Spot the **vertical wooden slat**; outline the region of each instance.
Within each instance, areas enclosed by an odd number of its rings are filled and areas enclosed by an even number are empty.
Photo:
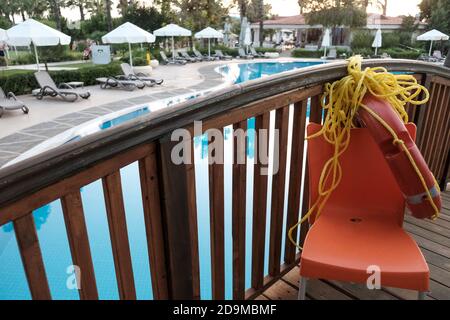
[[[432,150],[436,140],[431,138],[435,136],[437,132],[436,129],[437,124],[436,119],[439,112],[440,107],[443,101],[444,92],[445,88],[442,84],[437,84],[438,87],[436,95],[434,95],[433,103],[428,106],[429,110],[427,119],[426,123],[424,127],[424,141],[426,141],[423,146],[421,150],[427,163],[430,165],[432,164],[433,156]],[[430,166],[430,170],[434,171],[434,167]]]
[[[312,122],[320,124],[322,123],[322,113],[321,100],[321,95],[317,95],[310,98],[310,110],[309,121]]]
[[[289,106],[287,106],[276,110],[275,128],[279,133],[279,138],[274,140],[275,148],[279,149],[278,159],[275,159],[276,153],[274,156],[273,162],[278,162],[278,170],[273,174],[272,183],[271,219],[270,230],[269,263],[269,274],[272,276],[277,276],[280,272],[281,255],[283,223],[286,171],[288,133],[289,117]]]
[[[436,90],[437,88],[436,84],[432,80],[432,76],[427,75],[424,80],[423,85],[429,90],[430,96],[429,100],[426,104],[421,106],[418,111],[417,119],[417,135],[416,133],[419,149],[422,149],[424,138],[424,133],[426,133],[427,120],[430,110],[431,106],[432,106],[435,99]]]
[[[168,265],[169,293],[170,299],[184,300],[197,298],[194,292],[194,272],[192,268],[192,263],[193,251],[191,247],[193,235],[192,230],[190,214],[190,202],[188,198],[189,190],[193,186],[188,184],[187,172],[185,164],[175,164],[172,160],[172,150],[180,142],[176,141],[171,141],[171,135],[166,135],[159,140],[159,164],[162,189],[161,195],[163,214],[164,239],[166,246],[166,259]]]
[[[431,163],[431,167],[435,168],[435,174],[437,179],[441,179],[443,173],[443,169],[445,162],[446,151],[450,142],[450,105],[449,101],[450,95],[450,87],[445,85],[444,89],[444,93],[442,97],[442,101],[439,103],[439,107],[438,114],[435,120],[436,125],[434,127],[435,133],[433,141],[434,147],[432,152],[433,158]]]
[[[161,209],[157,160],[155,143],[150,143],[151,150],[147,156],[139,161],[139,167],[141,188],[146,232],[147,243],[154,299],[169,299],[167,277],[167,268],[165,256],[165,245],[163,235],[162,216]]]
[[[214,299],[224,299],[225,289],[225,268],[224,245],[224,173],[223,158],[219,160],[218,152],[224,152],[219,150],[212,150],[211,148],[212,142],[208,145],[210,150],[209,155],[216,155],[216,163],[210,163],[209,168],[210,224],[211,256],[212,295]]]
[[[307,100],[305,100],[294,104],[292,139],[290,172],[288,201],[288,208],[286,222],[285,258],[284,259],[287,264],[291,264],[295,262],[296,250],[295,246],[289,241],[287,234],[288,230],[297,222],[299,218],[300,202],[301,186],[303,171],[304,145],[306,125],[306,120]]]
[[[196,195],[195,172],[194,147],[194,141],[192,140],[186,143],[189,143],[192,151],[191,154],[191,162],[185,165],[186,171],[187,189],[188,211],[189,215],[188,215],[190,235],[191,259],[192,275],[193,295],[193,299],[197,300],[201,298],[200,285],[199,251],[198,244],[198,231],[197,214]]]
[[[135,290],[132,265],[127,230],[125,212],[123,200],[120,172],[116,171],[102,178],[103,184],[103,188],[106,208],[109,228],[112,247],[117,281],[120,298],[128,300],[136,299],[136,294]]]
[[[233,186],[232,191],[233,195],[232,202],[232,223],[233,245],[233,299],[237,300],[241,300],[245,298],[245,253],[246,203],[246,139],[247,121],[245,120],[233,125],[233,133],[239,130],[243,130],[243,138],[239,139],[239,136],[235,135],[233,149],[234,147],[233,176]]]
[[[34,221],[32,213],[30,213],[14,221],[14,228],[17,241],[29,287],[32,298],[38,300],[47,300],[51,299],[50,289],[49,288],[44,265],[38,239]]]
[[[73,264],[80,268],[80,276],[79,291],[80,299],[87,300],[94,300],[98,299],[98,295],[94,271],[89,242],[85,221],[81,195],[79,190],[68,194],[61,198],[61,201],[63,212]]]
[[[267,174],[263,174],[261,170],[265,167],[261,163],[258,155],[259,151],[259,146],[263,143],[268,144],[270,113],[265,113],[255,118],[255,131],[254,174],[253,203],[253,219],[252,242],[252,288],[257,290],[263,287],[264,277],[264,265],[266,224],[267,196]],[[261,141],[263,136],[258,132],[261,130],[267,130],[266,141]]]
[[[310,206],[310,202],[309,197],[310,197],[309,186],[309,178],[308,163],[308,159],[306,159],[305,166],[305,176],[303,184],[304,187],[303,190],[302,204],[301,211],[301,218],[302,218],[306,215],[308,211]],[[310,222],[306,221],[300,226],[300,232],[299,243],[300,247],[303,247],[309,228],[309,223]]]

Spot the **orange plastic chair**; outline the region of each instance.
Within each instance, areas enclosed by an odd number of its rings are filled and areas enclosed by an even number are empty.
[[[416,243],[402,228],[405,208],[404,198],[382,154],[366,129],[352,129],[350,145],[340,159],[343,175],[340,184],[327,201],[319,218],[312,215],[310,221],[311,227],[306,237],[301,257],[300,268],[300,282],[299,299],[305,299],[306,283],[308,278],[336,280],[360,283],[366,283],[374,266],[380,270],[381,286],[387,286],[415,290],[419,291],[419,299],[424,299],[425,292],[429,290],[429,271],[428,266]],[[310,203],[314,203],[318,196],[318,185],[321,172],[325,163],[332,155],[333,147],[319,136],[308,141],[308,158]],[[308,136],[320,131],[321,125],[312,123],[307,126]],[[414,139],[416,131],[414,124],[407,124],[408,131]]]

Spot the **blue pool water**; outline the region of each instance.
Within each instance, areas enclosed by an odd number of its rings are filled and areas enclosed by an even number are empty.
[[[34,211],[33,213],[51,291],[53,299],[79,299],[78,291],[69,288],[66,284],[70,275],[67,271],[72,264],[60,200],[57,200]],[[83,187],[81,191],[88,233],[99,295],[100,299],[118,299],[118,293],[101,180]],[[133,163],[120,170],[122,179],[126,216],[135,283],[138,299],[153,299],[140,186],[138,163]],[[201,298],[211,299],[211,281],[209,213],[208,184],[208,136],[195,137],[194,146],[200,263]],[[0,299],[31,299],[16,241],[12,222],[0,227]],[[231,152],[226,151],[232,149],[232,127],[225,127],[225,158],[224,172],[225,206],[225,249],[226,299],[232,298],[232,266],[231,193],[232,179]],[[247,180],[246,240],[246,287],[250,288],[252,223],[252,202],[254,137],[254,119],[248,119]],[[268,75],[311,65],[311,63],[254,63],[239,65],[239,75],[235,82],[240,82]],[[102,124],[100,129],[106,129],[128,120],[149,112],[149,108],[145,107]],[[269,195],[266,226],[266,252],[268,252],[270,223],[270,197]],[[268,273],[268,257],[266,253],[265,272]],[[268,190],[271,190],[271,175],[268,179]],[[225,73],[231,71],[223,68],[221,72]],[[275,122],[271,119],[272,129]]]
[[[292,62],[279,62],[251,63],[235,65],[229,65],[219,68],[220,72],[226,75],[230,75],[234,76],[235,82],[236,84],[280,73],[293,70],[325,63],[320,61],[294,61]]]

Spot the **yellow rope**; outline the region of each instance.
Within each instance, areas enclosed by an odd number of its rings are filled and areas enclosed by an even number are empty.
[[[325,91],[321,100],[322,108],[327,111],[322,130],[306,138],[310,139],[321,136],[329,143],[334,146],[333,156],[326,162],[320,176],[319,183],[318,198],[301,220],[289,229],[288,236],[290,240],[297,248],[302,249],[293,238],[293,233],[295,229],[309,218],[314,211],[317,219],[320,215],[323,207],[332,193],[338,186],[342,176],[342,170],[338,159],[346,150],[350,141],[350,129],[355,127],[354,117],[361,106],[378,120],[392,135],[394,139],[393,143],[400,146],[404,150],[422,183],[428,198],[438,216],[439,212],[432,199],[430,192],[420,171],[402,140],[400,140],[393,129],[381,118],[361,103],[366,93],[370,93],[375,96],[386,100],[392,107],[402,121],[408,123],[408,116],[405,110],[405,104],[418,105],[426,103],[429,99],[429,93],[427,89],[418,83],[412,75],[399,74],[395,75],[388,72],[385,68],[379,67],[361,69],[362,59],[360,55],[349,58],[348,69],[348,75],[340,80],[325,85]],[[419,101],[421,93],[425,93],[423,99]]]

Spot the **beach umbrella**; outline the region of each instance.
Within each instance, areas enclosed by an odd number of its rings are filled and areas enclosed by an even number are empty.
[[[226,22],[224,26],[224,40],[225,45],[229,46],[231,30],[231,24],[228,22]]]
[[[171,37],[172,39],[172,54],[174,60],[175,58],[174,38],[174,36],[191,36],[192,34],[190,30],[181,27],[175,24],[170,24],[158,29],[153,32],[154,35],[160,37]]]
[[[6,30],[5,30],[1,28],[0,29],[0,42],[8,40],[7,39],[7,37]]]
[[[377,51],[382,45],[382,34],[381,29],[378,29],[375,36],[374,40],[371,46],[375,48],[375,55],[377,55]]]
[[[210,27],[208,27],[195,34],[195,38],[200,39],[208,39],[208,54],[210,57],[210,39],[212,38],[216,38],[220,39],[224,37],[224,35],[220,32]]]
[[[449,38],[449,36],[435,29],[432,30],[427,32],[417,37],[417,40],[420,41],[431,41],[430,46],[429,53],[430,57],[432,52],[433,41],[448,40]]]
[[[245,31],[244,44],[245,45],[247,49],[247,54],[248,52],[248,45],[249,47],[252,43],[251,35],[251,31],[249,26],[248,24]]]
[[[324,35],[322,41],[321,46],[324,47],[324,56],[325,58],[327,54],[326,52],[327,48],[331,46],[331,33],[330,29],[327,28],[324,33]]]
[[[59,44],[64,45],[70,45],[71,37],[59,31],[32,19],[29,19],[16,25],[6,31],[8,39],[7,38],[7,43],[14,46],[29,46],[33,44],[36,61],[38,70],[40,70],[37,49],[38,46],[55,46]]]
[[[151,43],[155,41],[155,36],[149,32],[129,22],[126,22],[102,37],[102,42],[106,44],[128,43],[129,48],[130,60],[130,65],[133,66],[133,63],[131,45],[133,43]]]
[[[247,19],[246,17],[243,17],[241,23],[240,33],[239,38],[239,44],[241,48],[244,44],[245,35],[246,29],[248,24]]]

